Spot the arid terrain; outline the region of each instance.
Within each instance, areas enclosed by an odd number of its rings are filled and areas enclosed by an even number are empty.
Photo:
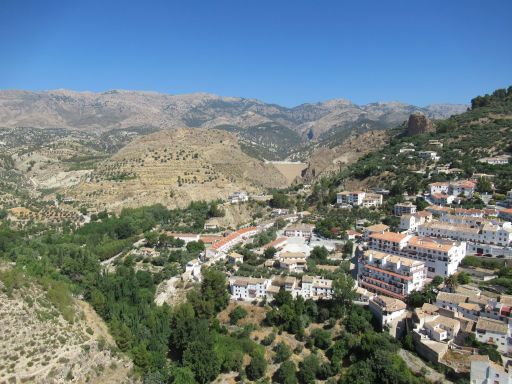
[[[86,383],[135,383],[132,377],[132,364],[130,360],[119,353],[106,325],[87,302],[70,298],[56,286],[44,287],[30,279],[2,264],[0,271],[0,361],[7,363],[0,365],[0,383],[61,383],[65,382]]]
[[[168,206],[182,207],[195,200],[205,200],[226,199],[233,192],[243,190],[253,193],[261,193],[267,188],[277,188],[289,185],[289,181],[273,166],[250,157],[241,151],[235,136],[224,131],[188,129],[177,129],[158,132],[135,140],[109,159],[98,164],[96,168],[83,176],[78,184],[61,190],[63,194],[81,202],[85,206],[93,208],[115,210],[121,207],[132,207],[158,202]]]

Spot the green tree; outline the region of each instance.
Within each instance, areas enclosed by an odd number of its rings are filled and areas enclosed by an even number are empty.
[[[267,367],[267,363],[263,356],[258,354],[254,356],[253,356],[250,363],[246,368],[246,373],[248,378],[253,381],[259,379],[264,376]]]
[[[197,254],[205,250],[205,246],[203,242],[200,240],[198,241],[192,241],[188,243],[187,242],[186,248],[189,253]]]
[[[315,383],[316,375],[318,371],[320,366],[320,361],[316,354],[311,354],[305,358],[299,365],[299,370],[298,374],[299,382],[302,384],[311,384]]]
[[[265,249],[264,254],[265,259],[270,259],[274,258],[275,255],[277,251],[276,248],[272,247],[268,247],[270,248]]]
[[[330,348],[329,347],[331,343],[331,336],[330,332],[320,328],[315,328],[311,333],[311,337],[313,341],[313,344],[317,347],[324,350],[328,348]]]
[[[445,278],[445,283],[446,287],[450,289],[451,292],[454,292],[457,287],[458,287],[459,283],[457,276],[457,274],[454,274]]]
[[[493,191],[492,184],[488,179],[484,178],[480,178],[477,183],[477,184],[476,188],[478,192],[483,193],[492,193]]]
[[[190,368],[198,382],[203,384],[208,383],[215,379],[220,372],[220,362],[214,350],[214,345],[211,337],[208,333],[201,335],[195,335],[196,339],[190,342],[183,354],[183,362],[184,366]]]
[[[457,280],[459,284],[469,284],[471,281],[471,276],[466,272],[462,271],[462,272],[457,273]]]
[[[279,342],[274,349],[275,355],[273,360],[277,363],[281,363],[287,360],[291,357],[292,353],[291,349],[288,346],[285,342]]]
[[[355,287],[355,283],[353,279],[347,274],[341,273],[338,278],[333,281],[333,298],[336,304],[344,308],[348,308],[352,305],[352,301],[356,298]]]
[[[276,372],[274,376],[274,381],[280,384],[297,384],[298,382],[296,372],[296,364],[292,361],[288,360],[283,362],[279,368]]]
[[[173,375],[172,384],[196,384],[196,379],[195,381],[194,375],[190,368],[186,367],[179,367],[174,370]]]
[[[160,235],[155,231],[148,231],[144,233],[144,238],[145,236],[146,243],[149,247],[153,247],[157,246],[159,241]]]

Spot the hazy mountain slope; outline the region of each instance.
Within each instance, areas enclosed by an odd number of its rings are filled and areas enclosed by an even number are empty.
[[[424,108],[400,103],[374,103],[366,105],[357,105],[347,100],[336,99],[314,104],[305,104],[289,108],[252,99],[224,97],[205,93],[176,95],[134,91],[112,91],[101,93],[79,92],[64,90],[41,92],[15,91],[0,91],[0,127],[53,127],[78,129],[90,132],[104,132],[108,130],[133,128],[150,130],[180,127],[201,127],[205,128],[232,127],[246,143],[252,141],[255,146],[281,158],[297,149],[300,142],[332,137],[351,129],[361,121],[366,122],[370,129],[383,129],[392,127],[406,119],[411,112],[419,110],[434,118],[445,117],[466,110],[466,105],[435,105]],[[280,132],[270,136],[266,131],[266,139],[260,143],[254,142],[254,132],[249,132],[245,129],[257,130],[267,126],[283,127]],[[287,142],[281,143],[284,135]]]

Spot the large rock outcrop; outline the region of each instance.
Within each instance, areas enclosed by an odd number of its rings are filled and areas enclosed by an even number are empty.
[[[414,135],[426,133],[435,132],[435,129],[431,120],[421,112],[413,112],[409,117],[407,129],[407,135],[411,136]]]

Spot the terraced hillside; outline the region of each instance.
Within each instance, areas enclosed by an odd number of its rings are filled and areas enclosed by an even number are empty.
[[[170,206],[184,206],[194,200],[203,200],[225,199],[229,194],[241,189],[251,192],[262,191],[266,188],[283,187],[288,185],[286,178],[273,166],[255,159],[243,153],[235,136],[227,132],[214,130],[181,129],[161,131],[135,140],[109,159],[98,164],[96,168],[84,176],[79,184],[62,190],[63,195],[70,196],[88,206],[100,209],[116,209],[127,206],[132,207],[150,204],[158,202]]]

